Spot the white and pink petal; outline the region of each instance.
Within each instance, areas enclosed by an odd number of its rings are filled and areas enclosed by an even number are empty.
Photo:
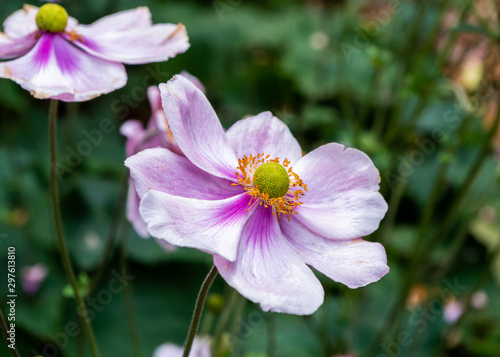
[[[180,75],[192,82],[193,84],[205,94],[206,94],[206,89],[205,87],[197,77],[184,70],[180,72]]]
[[[264,311],[273,311],[301,315],[306,315],[314,313],[322,303],[324,298],[324,291],[319,281],[309,267],[305,264],[300,255],[281,233],[278,221],[270,209],[259,206],[244,227],[238,250],[236,260],[232,262],[220,256],[214,255],[214,262],[219,272],[227,283],[248,299],[259,304]]]
[[[18,38],[10,38],[2,33],[0,33],[0,59],[9,59],[18,57],[23,55],[30,51],[34,46],[37,42],[39,37],[41,34],[37,32]]]
[[[303,204],[296,209],[296,219],[321,236],[332,239],[352,239],[368,235],[377,229],[388,208],[387,204],[379,191],[380,174],[368,156],[359,150],[353,149],[346,149],[343,145],[332,143],[320,147],[304,156],[294,167],[294,172],[298,174],[307,186],[308,190],[301,200]]]
[[[235,260],[242,229],[254,208],[248,205],[250,197],[245,193],[222,200],[204,200],[173,196],[160,191],[150,190],[142,198],[140,206],[140,213],[147,225],[149,234],[155,238],[162,239],[173,245],[194,248],[213,254],[219,255],[230,261]]]
[[[238,165],[238,161],[219,120],[213,108],[203,93],[191,82],[179,75],[177,75],[166,83],[160,85],[163,107],[165,111],[165,116],[173,136],[182,153],[194,164],[213,175],[235,181],[235,170]]]
[[[299,144],[292,134],[287,126],[270,112],[263,112],[258,115],[240,120],[228,129],[226,135],[238,158],[251,155],[255,156],[260,153],[269,154],[272,158],[279,157],[281,163],[286,158],[294,164],[302,157],[302,151]]]
[[[234,196],[245,191],[239,186],[232,186],[230,181],[214,176],[202,170],[190,162],[187,158],[178,155],[164,148],[153,148],[144,150],[128,158],[125,162],[125,166],[129,168],[135,186],[138,193],[141,198],[150,190],[155,190],[165,192],[177,196],[195,198],[205,200],[219,200]]]
[[[139,147],[141,142],[147,135],[142,123],[138,120],[127,120],[120,128],[120,133],[127,138],[126,142],[125,153],[127,157],[128,157],[138,152]]]
[[[58,34],[44,33],[32,50],[22,57],[9,61],[0,63],[0,77],[8,78],[18,83],[25,89],[30,91],[34,97],[41,99],[58,99],[64,101],[85,101],[115,90],[124,86],[128,79],[123,64],[106,61],[92,56],[75,47]]]
[[[152,117],[156,116],[156,113],[160,111],[163,113],[163,110],[161,100],[161,94],[159,89],[157,85],[148,87],[147,94],[152,114]],[[164,124],[162,123],[161,122],[159,127],[155,120],[150,120],[149,124],[148,122],[148,127],[151,126],[157,127],[158,129],[162,130],[166,129]]]
[[[345,240],[337,240],[327,239],[316,234],[299,222],[294,217],[290,221],[282,220],[280,224],[281,228],[283,234],[299,253],[304,262],[321,272],[333,280],[341,283],[351,288],[357,288],[368,284],[377,281],[389,272],[385,249],[381,244],[372,242],[365,241],[361,239]]]
[[[184,24],[162,24],[152,25],[149,9],[145,7],[140,7],[136,9],[125,11],[102,18],[90,25],[78,25],[74,30],[79,37],[74,43],[81,48],[90,53],[103,59],[130,64],[138,64],[164,61],[186,51],[189,47],[188,37]],[[70,39],[72,35],[68,34],[66,38]]]
[[[158,86],[152,86],[148,88],[148,97],[151,109],[151,117],[148,123],[148,129],[155,130],[159,131],[159,141],[162,147],[164,147],[177,154],[184,156],[179,148],[176,143],[173,137],[167,122],[165,116],[162,106],[161,99],[161,94]]]
[[[136,29],[142,29],[150,27],[152,25],[151,14],[148,7],[141,6],[134,9],[127,10],[105,16],[88,25],[80,25],[80,28],[84,28],[86,32],[95,36],[102,34],[111,33]]]
[[[137,193],[133,184],[132,180],[129,180],[129,185],[127,201],[126,208],[126,214],[127,220],[131,223],[135,230],[140,236],[144,238],[148,238],[149,234],[147,230],[147,226],[146,224],[140,215],[139,211],[140,199]]]
[[[38,28],[36,24],[35,17],[39,8],[31,5],[25,4],[22,9],[16,11],[6,18],[3,24],[4,31],[7,36],[14,39],[24,37],[38,31]]]

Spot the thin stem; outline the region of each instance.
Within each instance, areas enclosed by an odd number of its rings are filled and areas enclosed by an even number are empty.
[[[268,312],[267,315],[267,357],[273,357],[275,356],[276,344],[276,329],[275,316],[272,312]]]
[[[127,192],[129,176],[129,172],[127,171],[122,180],[122,181],[118,198],[113,214],[107,239],[105,248],[98,268],[92,280],[92,283],[90,289],[91,292],[97,287],[99,283],[106,266],[106,264],[113,250],[116,235],[122,215],[125,202],[127,196]],[[153,138],[160,132],[156,129],[149,132],[147,136],[137,144],[135,151],[139,152],[143,146],[149,142]]]
[[[84,339],[85,339],[84,335],[80,333],[76,337],[76,357],[84,357],[85,355],[84,347],[85,343]],[[78,327],[81,329],[82,322],[80,317],[78,317]]]
[[[7,343],[7,345],[9,345],[7,327],[6,321],[5,321],[2,310],[0,308],[0,327]],[[10,346],[8,349],[10,350],[13,357],[20,357],[20,356],[15,348],[11,350]]]
[[[233,349],[232,354],[235,357],[239,356],[241,354],[237,347],[240,342],[242,337],[240,331],[242,319],[245,310],[245,306],[247,301],[242,295],[238,294],[237,299],[235,310],[232,320],[233,320],[230,329],[230,336],[232,336],[235,342],[233,345]]]
[[[228,302],[224,308],[220,316],[214,332],[212,355],[216,356],[219,350],[220,344],[222,340],[222,336],[227,326],[232,312],[238,296],[238,292],[234,289],[230,288],[231,289],[229,297]]]
[[[195,304],[195,308],[193,314],[191,322],[186,339],[183,357],[188,357],[190,353],[194,339],[196,335],[198,329],[202,314],[208,292],[213,282],[218,274],[217,269],[214,264],[209,272],[203,283],[201,287]]]
[[[51,100],[49,107],[49,135],[50,157],[50,188],[53,214],[60,254],[63,266],[73,291],[78,310],[82,317],[82,321],[89,343],[91,351],[93,357],[97,357],[100,355],[98,349],[94,333],[91,325],[86,306],[80,295],[77,282],[64,236],[60,208],[60,204],[57,177],[56,173],[57,155],[57,114],[58,100]]]
[[[124,284],[124,288],[123,291],[126,309],[126,313],[130,336],[133,349],[135,357],[142,357],[142,350],[139,333],[137,320],[135,312],[133,298],[133,294],[132,289],[130,284]],[[124,275],[126,275],[128,270],[126,252],[126,241],[130,225],[126,221],[122,228],[120,240],[120,264],[124,272]]]
[[[107,239],[105,248],[98,268],[92,280],[90,291],[91,292],[97,287],[99,283],[106,266],[106,264],[112,252],[114,245],[115,239],[118,229],[120,221],[122,217],[123,209],[127,195],[128,182],[129,176],[128,171],[124,176],[122,180],[121,186],[118,198],[113,214]]]

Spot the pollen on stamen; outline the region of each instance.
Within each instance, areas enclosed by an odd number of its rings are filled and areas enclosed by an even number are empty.
[[[238,171],[235,172],[237,183],[232,183],[232,185],[241,185],[247,192],[252,197],[245,212],[247,212],[253,206],[257,204],[266,208],[272,207],[273,216],[277,216],[279,221],[281,214],[285,214],[290,221],[290,216],[299,213],[293,210],[303,204],[300,200],[305,194],[307,187],[296,173],[288,166],[292,163],[286,158],[281,162],[278,156],[270,160],[270,154],[259,153],[256,155],[245,156],[238,160]],[[275,185],[279,187],[283,184],[283,180],[279,179],[275,182],[271,180],[268,187],[264,187],[264,190],[272,190],[264,193],[256,182],[260,182],[261,176],[255,174],[256,170],[263,164],[276,163],[283,167],[284,171],[288,177],[287,183],[288,189],[285,194],[278,193],[279,197],[275,196],[276,189]],[[264,172],[273,172],[273,168],[271,171],[264,170]],[[273,192],[273,196],[270,196],[269,192]],[[276,164],[274,167],[279,168]]]

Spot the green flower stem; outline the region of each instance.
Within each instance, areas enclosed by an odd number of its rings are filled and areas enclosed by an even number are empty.
[[[119,225],[123,215],[123,207],[124,207],[127,195],[128,183],[129,175],[127,171],[122,180],[122,181],[118,198],[112,217],[108,234],[106,241],[106,245],[98,268],[92,279],[92,282],[89,290],[89,294],[97,287],[99,283],[106,266],[114,247],[115,239]]]
[[[76,357],[85,357],[85,336],[81,333],[76,336],[75,340]],[[80,316],[78,316],[77,319],[78,326],[81,330],[82,323],[82,320]]]
[[[365,290],[361,289],[357,289],[353,290],[348,290],[345,296],[347,300],[351,302],[350,306],[346,310],[345,318],[346,318],[350,321],[349,326],[345,333],[345,342],[347,350],[354,350],[355,346],[355,340],[360,330],[360,323],[365,320],[363,319],[364,314],[366,301],[365,294]],[[331,352],[328,349],[327,352]]]
[[[228,302],[224,308],[220,316],[213,335],[212,354],[213,356],[217,356],[220,348],[220,344],[222,340],[222,336],[227,326],[238,296],[238,292],[234,289],[230,288],[231,290],[229,296]]]
[[[266,356],[269,357],[275,357],[276,345],[276,329],[275,316],[272,312],[268,312],[266,316],[267,328],[267,352]]]
[[[232,337],[238,338],[239,336],[239,330],[241,326],[241,323],[242,319],[245,309],[245,307],[247,300],[246,298],[239,294],[238,294],[236,303],[235,312],[234,312],[232,324],[230,328],[230,333]]]
[[[92,283],[90,288],[90,292],[94,290],[98,285],[104,271],[109,258],[114,246],[115,238],[122,217],[123,209],[126,201],[129,177],[129,172],[127,171],[123,178],[120,188],[118,199],[113,214],[107,239],[105,248],[98,268],[92,280]],[[138,144],[136,150],[140,151],[141,147],[147,143],[160,132],[157,130],[153,130]]]
[[[7,345],[9,345],[8,336],[8,330],[7,325],[2,311],[0,308],[0,327],[7,343]],[[20,356],[17,351],[17,349],[14,349],[8,348],[10,351],[13,357],[20,357]]]
[[[202,314],[208,292],[213,282],[218,274],[217,269],[214,264],[209,272],[202,285],[199,292],[195,305],[195,307],[192,318],[184,346],[184,350],[183,357],[188,357],[190,353],[194,339],[196,335],[198,329]]]
[[[59,249],[63,266],[73,291],[78,310],[82,317],[83,326],[89,342],[91,353],[93,357],[99,357],[99,352],[94,333],[91,325],[86,306],[80,295],[77,282],[66,243],[64,236],[61,216],[59,195],[57,178],[55,168],[57,161],[57,116],[58,100],[50,100],[49,111],[49,135],[50,157],[50,188],[53,213]]]
[[[136,315],[134,307],[133,297],[133,293],[132,289],[131,284],[124,284],[124,288],[123,291],[125,303],[127,319],[131,341],[135,357],[142,357],[142,350]],[[121,232],[120,243],[120,264],[124,272],[124,275],[127,275],[128,265],[127,267],[126,246],[126,241],[130,225],[125,221]]]

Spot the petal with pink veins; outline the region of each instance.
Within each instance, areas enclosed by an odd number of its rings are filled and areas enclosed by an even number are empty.
[[[125,152],[128,158],[139,151],[147,148],[160,147],[161,144],[159,136],[163,134],[153,127],[145,130],[141,121],[135,120],[127,120],[120,128],[120,133],[127,137]],[[139,210],[140,199],[135,189],[134,184],[132,179],[129,179],[129,188],[126,209],[126,214],[127,218],[131,223],[136,231],[141,237],[148,238],[149,236],[146,224],[140,215]],[[168,250],[172,250],[172,246],[166,243],[169,248]]]
[[[36,32],[25,36],[17,38],[10,38],[0,32],[0,59],[8,59],[15,58],[21,56],[25,54],[31,50],[38,40],[39,33]]]
[[[269,154],[272,158],[279,157],[281,162],[286,158],[294,164],[302,157],[302,152],[299,144],[292,134],[287,126],[270,112],[263,112],[255,116],[242,119],[229,128],[226,134],[232,147],[235,151],[238,158],[251,155],[255,156],[259,153]]]
[[[222,200],[209,200],[193,199],[170,195],[159,191],[151,190],[142,197],[140,208],[140,213],[147,225],[149,234],[156,238],[164,240],[174,245],[195,248],[213,254],[217,254],[233,262],[236,257],[238,245],[243,227],[256,206],[248,207],[250,196],[245,193]]]
[[[365,241],[361,239],[347,240],[341,241],[323,238],[310,230],[294,218],[289,221],[283,219],[280,224],[283,234],[299,253],[304,261],[333,280],[341,283],[351,288],[357,288],[379,280],[382,277],[389,272],[385,250],[381,244]]]
[[[51,98],[66,101],[85,101],[122,87],[126,84],[127,77],[123,64],[110,62],[92,56],[75,47],[58,34],[44,33],[32,50],[22,57],[9,61],[0,63],[0,77],[9,78],[21,85],[24,89],[29,90],[34,97],[41,99]]]
[[[191,82],[177,74],[165,84],[160,84],[160,88],[165,116],[175,141],[185,156],[193,163],[202,169],[216,176],[235,181],[235,171],[238,165],[238,161],[219,120],[211,105],[203,93]]]
[[[166,149],[162,148],[155,148],[142,151],[137,154],[130,157],[125,161],[125,166],[129,168],[133,180],[137,191],[141,199],[150,190],[155,190],[165,192],[177,196],[195,198],[202,200],[219,200],[234,196],[244,192],[241,186],[232,186],[230,181],[216,177],[202,170],[193,164],[186,158],[173,153]]]
[[[325,238],[336,239],[355,239],[369,234],[376,230],[388,207],[382,195],[378,192],[380,179],[379,173],[368,156],[359,150],[353,149],[346,149],[343,145],[332,143],[320,147],[300,159],[294,167],[294,171],[303,181],[307,186],[308,190],[300,200],[303,204],[297,208],[295,217],[308,228]]]
[[[231,262],[219,256],[214,255],[214,262],[219,272],[226,282],[251,301],[258,303],[264,311],[273,311],[301,315],[308,315],[316,311],[323,301],[324,291],[319,281],[309,267],[305,264],[300,255],[281,233],[278,221],[270,209],[259,206],[244,227],[238,250],[238,254],[235,261]]]
[[[189,47],[187,32],[183,24],[160,24],[152,25],[150,10],[144,6],[139,8],[122,12],[104,17],[90,25],[78,25],[74,30],[78,36],[76,40],[74,34],[66,34],[67,39],[75,39],[74,44],[88,52],[103,59],[130,64],[139,64],[164,61],[186,51]]]

